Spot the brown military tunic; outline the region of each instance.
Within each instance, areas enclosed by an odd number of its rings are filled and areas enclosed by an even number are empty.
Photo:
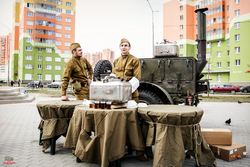
[[[112,73],[116,74],[116,77],[119,78],[123,77],[127,77],[127,80],[129,80],[133,78],[134,77],[138,79],[139,81],[141,78],[141,69],[140,62],[137,58],[130,54],[126,55],[122,55],[114,61],[112,71]],[[139,99],[139,97],[138,99],[139,94],[137,89],[132,95],[132,99],[139,103]]]
[[[72,56],[72,57],[65,65],[64,73],[62,79],[62,95],[66,95],[66,91],[68,87],[68,82],[73,83],[77,81],[85,84],[86,86],[81,88],[81,91],[77,92],[74,88],[73,91],[77,100],[89,99],[89,87],[87,83],[88,81],[88,79],[92,79],[93,71],[91,64],[83,57],[78,57]]]

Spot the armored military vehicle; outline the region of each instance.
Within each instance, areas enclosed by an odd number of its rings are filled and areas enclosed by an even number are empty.
[[[177,44],[165,41],[163,43],[155,45],[154,54],[154,58],[144,58],[140,59],[142,76],[140,81],[139,92],[139,99],[141,102],[145,102],[149,104],[175,104],[184,103],[187,105],[193,105],[197,106],[199,102],[198,94],[209,91],[209,80],[200,80],[203,76],[201,73],[207,62],[206,59],[206,16],[204,13],[208,8],[196,9],[198,24],[198,33],[197,37],[198,47],[198,60],[193,57],[178,57],[178,48]],[[107,70],[111,70],[112,66],[107,60],[100,60],[97,64],[94,73],[94,78],[100,79],[101,74],[107,73]]]

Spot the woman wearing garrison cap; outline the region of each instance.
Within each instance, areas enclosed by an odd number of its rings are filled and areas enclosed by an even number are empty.
[[[73,91],[77,100],[89,99],[89,86],[91,83],[93,72],[91,64],[83,57],[82,56],[82,49],[79,43],[72,43],[70,47],[70,49],[73,55],[71,59],[66,63],[62,80],[62,95],[61,100],[63,101],[67,101],[69,100],[67,96],[66,95],[66,91],[68,87],[68,82],[73,83]]]
[[[114,61],[113,65],[112,72],[111,76],[116,76],[117,78],[126,77],[132,85],[132,100],[134,100],[138,103],[139,103],[139,99],[138,96],[139,96],[137,88],[139,87],[139,81],[141,78],[141,72],[140,61],[135,57],[129,53],[130,49],[131,49],[131,45],[129,41],[127,39],[123,38],[120,43],[120,45],[119,47],[121,51],[121,56]]]

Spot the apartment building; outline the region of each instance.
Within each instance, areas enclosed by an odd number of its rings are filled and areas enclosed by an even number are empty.
[[[0,36],[0,80],[8,80],[8,55],[9,49],[8,51],[9,41],[9,35],[5,35],[7,36]]]
[[[164,39],[171,41],[175,41],[178,43],[180,56],[188,56],[197,57],[197,44],[196,40],[197,30],[197,20],[195,10],[198,8],[202,8],[206,7],[210,10],[206,11],[207,16],[206,20],[207,50],[206,57],[208,62],[207,65],[203,71],[204,78],[211,79],[210,83],[229,83],[240,86],[249,85],[250,81],[250,73],[248,72],[250,69],[250,49],[249,45],[250,41],[250,8],[248,8],[250,1],[246,0],[166,0],[163,6],[164,14],[164,26],[163,31]]]
[[[47,82],[54,80],[61,80],[63,74],[65,62],[66,62],[70,59],[72,55],[70,52],[70,44],[75,41],[75,0],[15,0],[13,7],[13,23],[11,47],[12,61],[12,79],[16,80],[19,79],[26,83],[32,80],[41,80]]]

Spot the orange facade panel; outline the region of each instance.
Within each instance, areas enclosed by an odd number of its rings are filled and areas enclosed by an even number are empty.
[[[43,17],[36,16],[36,20],[40,20],[47,21],[56,22],[56,19],[47,18]]]
[[[223,12],[220,12],[206,16],[206,19],[209,19],[221,16],[225,16],[225,13]]]
[[[38,29],[53,30],[57,30],[56,29],[55,27],[50,27],[37,25],[34,27]]]
[[[35,34],[35,37],[44,38],[56,39],[55,38],[55,36],[48,35],[40,34]]]
[[[212,25],[209,26],[206,26],[207,30],[218,28],[223,27],[224,29],[225,25],[226,24],[220,23]]]
[[[207,7],[209,9],[217,6],[224,5],[225,5],[225,2],[224,1],[221,1],[217,2],[210,4],[204,7]]]

